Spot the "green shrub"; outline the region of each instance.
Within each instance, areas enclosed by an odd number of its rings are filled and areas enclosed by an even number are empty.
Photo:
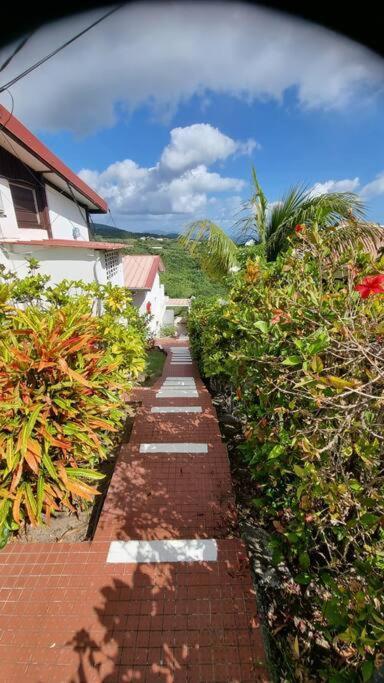
[[[161,327],[159,335],[161,336],[159,337],[165,337],[174,336],[176,329],[174,325],[170,324]]]
[[[292,238],[290,250],[274,263],[267,264],[260,258],[249,262],[234,279],[227,304],[211,301],[193,303],[189,323],[192,346],[205,376],[221,378],[232,386],[238,411],[246,417],[245,439],[240,451],[250,470],[254,491],[253,504],[258,522],[270,533],[274,564],[284,560],[293,578],[271,593],[271,626],[284,660],[291,655],[290,675],[296,680],[347,681],[369,681],[384,656],[384,602],[382,589],[384,576],[384,439],[383,435],[384,355],[384,278],[382,261],[374,264],[365,253],[348,251],[338,256],[332,249],[331,232],[326,242],[315,228],[310,231],[304,229]],[[368,276],[380,274],[373,282]]]

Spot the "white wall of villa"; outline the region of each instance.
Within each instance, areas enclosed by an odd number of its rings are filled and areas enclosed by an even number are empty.
[[[82,280],[87,283],[96,282],[103,284],[109,282],[123,286],[121,256],[118,251],[112,253],[116,255],[119,264],[117,273],[110,277],[105,260],[105,254],[109,259],[111,253],[91,249],[60,247],[47,247],[31,245],[1,245],[0,247],[0,262],[9,270],[13,271],[20,277],[26,276],[28,272],[28,258],[32,257],[38,259],[40,266],[38,272],[44,275],[49,275],[52,283],[58,283],[64,279],[77,280]]]
[[[46,186],[46,194],[53,239],[74,239],[74,231],[78,231],[78,240],[89,240],[89,234],[87,218],[85,209],[50,186]]]
[[[85,209],[52,187],[45,185],[46,196],[53,239],[74,239],[74,231],[78,232],[78,239],[89,240],[87,217]],[[37,229],[19,228],[18,225],[10,188],[9,183],[4,177],[0,177],[0,192],[4,214],[0,218],[0,238],[5,239],[34,240],[48,239],[48,233],[46,229]]]
[[[166,299],[164,287],[160,282],[160,278],[159,273],[157,273],[151,290],[139,290],[132,292],[133,296],[133,304],[138,308],[141,315],[145,315],[147,311],[147,304],[151,303],[151,318],[149,324],[149,328],[153,334],[157,334],[162,326],[166,305]]]

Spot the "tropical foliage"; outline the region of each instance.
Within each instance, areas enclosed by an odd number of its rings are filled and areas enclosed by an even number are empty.
[[[283,673],[289,680],[345,682],[371,681],[375,669],[382,665],[384,654],[384,470],[383,403],[384,381],[384,260],[374,263],[369,255],[352,248],[336,253],[315,224],[311,227],[300,226],[288,240],[288,250],[271,263],[260,257],[250,260],[231,279],[231,288],[226,302],[211,299],[194,303],[190,316],[190,336],[204,376],[220,379],[231,388],[236,410],[244,422],[244,442],[239,449],[252,477],[252,500],[255,523],[268,531],[274,565],[284,562],[290,573],[277,588],[270,585],[268,614],[273,640],[282,653]]]
[[[292,226],[304,224],[311,226],[316,224],[327,234],[331,228],[334,249],[342,250],[361,238],[367,246],[375,246],[383,231],[377,226],[367,223],[363,220],[365,211],[359,196],[348,192],[315,194],[303,186],[292,187],[281,201],[270,203],[261,187],[253,168],[252,179],[254,190],[252,196],[243,206],[243,215],[236,224],[239,230],[239,242],[251,239],[259,243],[268,260],[275,260],[278,254],[287,249]],[[209,275],[219,280],[238,265],[238,246],[221,228],[210,220],[198,220],[189,225],[181,239],[182,244],[192,254],[198,258],[204,271]]]
[[[125,291],[108,285],[104,287],[66,282],[53,286],[49,285],[49,279],[36,273],[36,265],[31,263],[31,271],[27,278],[21,280],[4,272],[0,289],[0,393],[0,543],[4,544],[11,532],[25,522],[35,525],[49,521],[51,515],[64,508],[74,511],[93,499],[97,492],[95,485],[103,476],[99,471],[99,462],[108,457],[124,416],[124,395],[145,365],[144,328]]]

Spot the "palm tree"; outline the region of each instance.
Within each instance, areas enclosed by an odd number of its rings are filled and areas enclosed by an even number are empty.
[[[356,194],[348,192],[337,192],[315,195],[308,188],[301,186],[294,187],[278,202],[270,204],[260,185],[253,167],[252,176],[254,191],[251,197],[243,206],[246,215],[237,222],[240,238],[252,238],[262,245],[268,260],[274,260],[280,252],[286,249],[288,244],[287,240],[295,225],[303,223],[310,225],[317,223],[323,231],[332,228],[330,232],[335,249],[355,243],[360,238],[367,246],[374,245],[382,238],[383,232],[380,227],[364,222],[365,208],[362,201]],[[180,239],[183,245],[192,253],[198,253],[203,267],[211,276],[221,277],[238,264],[238,246],[219,226],[208,220],[199,220],[190,224]]]

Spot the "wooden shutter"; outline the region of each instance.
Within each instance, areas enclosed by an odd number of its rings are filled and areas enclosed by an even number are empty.
[[[18,225],[19,228],[42,228],[39,209],[38,205],[38,201],[35,189],[26,185],[14,183],[10,183],[10,187],[15,211]]]

